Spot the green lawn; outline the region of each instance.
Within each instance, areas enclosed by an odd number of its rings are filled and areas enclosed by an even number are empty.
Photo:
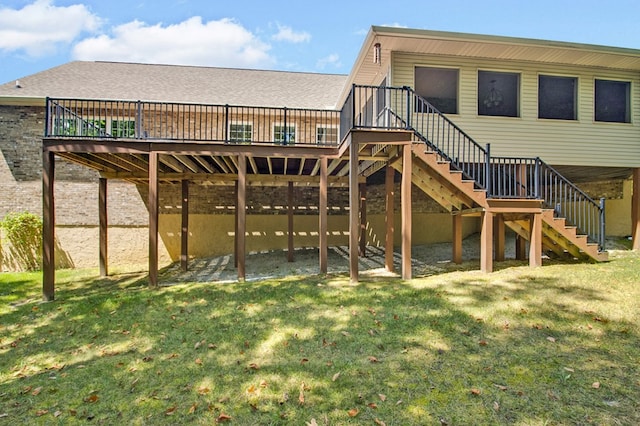
[[[624,251],[613,253],[611,262],[598,264],[551,264],[538,269],[498,262],[497,272],[457,271],[412,280],[370,279],[353,286],[345,276],[303,277],[233,284],[189,283],[148,290],[144,274],[128,274],[98,280],[95,271],[57,271],[56,302],[41,303],[40,274],[0,274],[0,423],[15,424],[216,424],[273,424],[468,425],[496,424],[523,425],[640,425],[640,254]]]

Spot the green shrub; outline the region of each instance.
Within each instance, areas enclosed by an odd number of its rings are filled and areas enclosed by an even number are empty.
[[[8,213],[0,223],[0,227],[4,229],[6,238],[10,244],[8,248],[8,256],[20,269],[32,271],[40,269],[42,261],[42,219],[37,215],[27,212],[20,213]]]

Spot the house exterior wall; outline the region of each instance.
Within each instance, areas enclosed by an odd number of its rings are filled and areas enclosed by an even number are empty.
[[[493,155],[506,156],[540,157],[546,162],[553,165],[573,165],[623,167],[640,167],[640,77],[638,73],[583,67],[571,67],[547,64],[493,60],[464,59],[455,57],[412,54],[393,51],[391,71],[393,86],[415,86],[414,70],[416,66],[455,68],[459,69],[458,103],[459,113],[448,115],[451,120],[482,145],[490,142]],[[477,80],[478,70],[511,72],[520,73],[520,117],[478,116],[477,111]],[[538,119],[538,74],[578,77],[577,121]],[[594,79],[622,80],[631,82],[631,123],[607,123],[594,121]]]

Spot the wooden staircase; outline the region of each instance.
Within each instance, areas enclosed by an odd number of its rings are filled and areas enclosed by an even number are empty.
[[[474,181],[464,179],[462,172],[452,169],[449,161],[443,160],[437,152],[428,150],[424,143],[414,143],[412,147],[412,183],[419,188],[449,212],[457,214],[467,211],[471,214],[478,214],[483,211],[490,211],[495,204],[496,198],[488,201],[485,189],[478,189]],[[541,207],[538,212],[542,219],[542,240],[543,250],[558,257],[569,258],[600,262],[608,260],[608,252],[599,250],[598,244],[589,242],[586,235],[579,234],[576,227],[567,224],[565,218],[556,217],[554,210]],[[531,233],[531,221],[515,207],[513,212],[499,211],[503,216],[506,225],[518,235],[529,240]],[[402,168],[401,162],[393,162],[391,166],[400,172]],[[517,200],[509,199],[514,206],[518,205]]]

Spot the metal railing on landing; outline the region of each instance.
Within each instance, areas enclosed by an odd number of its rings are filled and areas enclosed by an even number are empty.
[[[228,105],[195,104],[135,101],[48,98],[46,103],[47,117],[45,127],[45,137],[101,139],[145,139],[167,141],[222,142],[232,144],[247,144],[262,143],[282,145],[338,146],[340,112],[336,110],[326,110]]]
[[[567,224],[576,226],[579,234],[587,235],[589,240],[598,244],[599,250],[605,250],[605,220],[604,199],[596,202],[554,169],[538,158],[497,157],[491,156],[490,143],[483,147],[425,99],[408,87],[353,86],[341,111],[340,119],[341,141],[351,129],[401,129],[413,131],[416,138],[426,144],[427,149],[434,152],[454,170],[461,172],[464,178],[474,182],[477,188],[485,190],[487,198],[517,198],[542,199],[545,207],[553,209],[556,215],[566,219]]]

